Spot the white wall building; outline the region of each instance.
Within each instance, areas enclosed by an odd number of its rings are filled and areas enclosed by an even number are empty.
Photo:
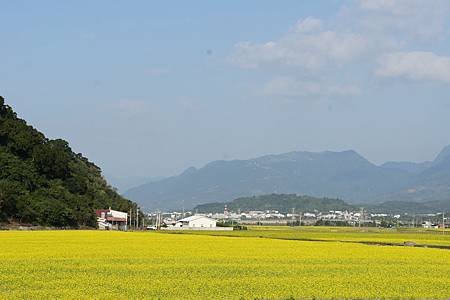
[[[108,209],[102,209],[96,210],[97,220],[99,229],[108,230],[112,229],[113,230],[127,230],[128,218],[128,213],[124,212],[117,211],[110,208]]]
[[[181,223],[181,227],[186,228],[186,227],[191,228],[215,228],[216,226],[216,220],[213,219],[205,216],[199,215],[195,215],[179,220],[178,219],[178,223]]]

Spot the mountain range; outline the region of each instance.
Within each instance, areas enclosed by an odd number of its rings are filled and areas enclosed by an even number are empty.
[[[450,203],[450,146],[446,146],[439,154],[434,161],[418,163],[408,162],[388,162],[382,165],[375,165],[353,150],[337,152],[327,151],[318,153],[299,151],[275,155],[269,155],[247,160],[214,161],[198,169],[193,167],[189,168],[180,175],[149,183],[128,190],[124,195],[150,210],[159,209],[165,210],[185,208],[189,209],[201,204],[215,202],[227,202],[237,198],[277,193],[296,194],[343,199],[350,203],[366,204],[399,202],[440,203]]]

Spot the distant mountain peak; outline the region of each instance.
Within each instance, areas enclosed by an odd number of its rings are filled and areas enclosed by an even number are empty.
[[[368,201],[385,194],[409,187],[411,175],[403,171],[386,169],[375,165],[353,150],[344,151],[330,151],[318,152],[296,151],[279,154],[268,155],[246,160],[219,160],[211,162],[200,168],[189,168],[181,174],[128,191],[125,195],[150,209],[178,209],[184,202],[185,208],[191,208],[202,203],[231,201],[236,198],[241,197],[277,193],[287,193],[302,194],[320,197],[342,198],[352,201]]]
[[[355,159],[360,161],[369,162],[369,161],[355,151],[354,150],[334,151],[330,151],[325,151],[320,152],[300,151],[295,151],[279,154],[275,154],[267,155],[252,159],[253,161],[262,162],[270,162],[293,161],[302,161],[300,160],[310,161],[320,159],[333,158],[340,159],[338,158]]]
[[[349,157],[360,158],[358,159],[368,160],[354,150],[348,149],[350,150],[336,151],[327,151],[321,152],[330,155],[344,156]]]
[[[436,163],[440,163],[446,161],[450,161],[450,145],[444,147],[441,151],[436,158],[434,162]]]
[[[196,168],[192,166],[192,167],[187,168],[181,175],[188,175],[196,172],[197,170],[197,168]]]

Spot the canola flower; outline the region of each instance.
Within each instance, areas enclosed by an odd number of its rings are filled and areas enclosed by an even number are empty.
[[[412,299],[447,299],[450,295],[450,250],[404,247],[374,246],[350,243],[297,241],[248,237],[234,237],[180,234],[85,231],[56,231],[22,232],[0,232],[0,299],[100,299],[117,298],[140,299],[252,299],[322,298],[327,299],[345,298],[372,299],[389,298]]]
[[[227,236],[250,237],[258,237],[278,239],[297,240],[326,241],[357,242],[387,243],[396,244],[402,244],[407,241],[412,241],[420,245],[450,246],[450,230],[446,230],[445,234],[439,229],[405,228],[396,229],[374,228],[342,227],[303,226],[299,227],[277,226],[248,226],[249,230],[243,231],[218,231],[214,232],[202,231],[181,231],[176,233],[182,233],[204,235]],[[171,231],[167,233],[175,233]]]

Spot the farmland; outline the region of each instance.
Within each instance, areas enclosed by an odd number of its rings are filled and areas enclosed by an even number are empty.
[[[397,232],[374,232],[345,228],[306,229],[272,228],[252,229],[246,232],[234,232],[235,237],[221,236],[212,236],[208,234],[172,234],[153,232],[50,231],[25,232],[13,231],[0,232],[0,298],[14,299],[49,298],[113,298],[212,299],[263,299],[310,298],[448,298],[450,294],[450,250],[409,247],[365,245],[352,242],[337,242],[344,238],[355,241],[367,239],[400,241],[409,240],[445,245],[450,243],[449,236],[423,231]],[[330,242],[294,240],[302,238],[327,239]]]
[[[438,246],[448,246],[450,249],[450,232],[447,228],[444,235],[442,231],[434,229],[410,228],[389,229],[383,228],[334,227],[308,226],[298,227],[276,226],[250,226],[249,230],[239,231],[222,231],[211,232],[193,231],[189,232],[183,231],[175,232],[181,233],[237,237],[253,237],[277,239],[307,241],[326,241],[347,242],[385,244],[398,244],[402,245],[404,242],[411,241],[419,245]]]

